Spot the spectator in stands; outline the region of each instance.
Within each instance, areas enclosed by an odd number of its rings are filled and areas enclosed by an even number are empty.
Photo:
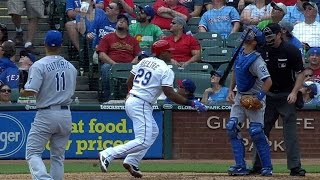
[[[187,35],[185,32],[187,27],[186,22],[182,17],[178,16],[172,19],[170,31],[172,32],[172,35],[162,38],[169,42],[171,47],[175,47],[175,50],[172,52],[171,63],[176,65],[179,67],[185,67],[189,64],[191,63],[200,61],[200,52],[201,48],[199,43],[197,39],[191,35]]]
[[[291,6],[296,5],[294,4],[298,1],[296,0],[272,0],[273,2],[278,3],[280,2],[283,3],[287,6]]]
[[[19,89],[24,88],[25,83],[27,82],[28,74],[29,69],[34,62],[36,61],[36,57],[31,53],[26,52],[28,51],[21,50],[23,51],[20,51],[19,69],[20,70],[19,77]]]
[[[256,25],[260,22],[264,20],[271,20],[271,12],[272,8],[270,4],[266,4],[266,0],[257,0],[256,3],[250,4],[244,8],[244,9],[241,14],[241,22],[244,26],[244,28],[247,26],[252,25]]]
[[[292,6],[288,6],[287,10],[287,14],[285,15],[284,19],[294,24],[294,25],[298,23],[303,22],[305,21],[305,17],[304,12],[303,3],[308,2],[310,1],[308,0],[296,0],[296,4]],[[319,21],[319,15],[317,15],[316,20]]]
[[[156,12],[155,16],[152,20],[151,23],[157,25],[162,29],[164,29],[169,30],[171,26],[170,27],[170,22],[171,24],[173,18],[177,16],[180,16],[187,21],[190,15],[187,8],[183,6],[178,4],[178,0],[165,0],[167,1],[160,0],[156,0],[156,1],[153,7],[155,12]]]
[[[8,32],[7,28],[5,24],[0,23],[0,44],[1,44],[6,41],[8,40]]]
[[[12,103],[10,97],[11,99],[11,90],[9,86],[7,85],[2,84],[1,86],[0,84],[0,104],[10,104]]]
[[[117,22],[117,17],[120,13],[120,9],[119,4],[111,2],[107,7],[106,5],[105,12],[106,16],[102,16],[99,18],[95,18],[92,23],[87,34],[87,38],[89,41],[93,41],[92,47],[95,49],[98,44],[103,37],[108,34],[115,31]]]
[[[137,63],[137,57],[140,51],[139,43],[134,37],[130,36],[128,32],[129,20],[127,16],[120,14],[117,19],[118,19],[116,27],[116,31],[114,33],[110,33],[103,37],[100,42],[97,49],[99,55],[99,59],[104,63],[101,67],[101,75],[103,80],[104,88],[104,96],[105,100],[109,101],[110,91],[108,76],[109,72],[112,66],[117,63]]]
[[[230,34],[236,32],[238,32],[240,27],[240,18],[239,14],[235,8],[229,6],[225,6],[225,0],[213,0],[213,9],[210,10],[204,13],[199,23],[199,32],[212,32],[219,33],[225,38]]]
[[[293,31],[293,35],[297,38],[302,42],[305,49],[311,47],[320,47],[320,40],[319,42],[320,36],[320,23],[316,21],[316,17],[318,13],[318,8],[315,3],[311,2],[305,2],[303,5],[304,11],[305,21],[299,23],[295,25]]]
[[[133,0],[104,0],[104,5],[106,9],[111,2],[116,3],[120,5],[121,7],[120,6],[121,12],[119,13],[125,13],[127,15],[135,16],[133,15],[134,13],[134,4]]]
[[[313,105],[311,106],[319,105],[320,103],[318,96],[317,98],[318,93],[317,84],[311,81],[307,81],[303,83],[303,87],[298,91],[301,91],[303,96],[303,100],[306,106],[307,105]]]
[[[206,105],[214,105],[224,103],[228,102],[227,101],[226,99],[228,95],[228,92],[229,88],[221,86],[219,83],[220,80],[224,73],[223,71],[211,71],[211,87],[206,89],[203,94],[203,96],[201,102]]]
[[[271,12],[271,19],[264,20],[258,23],[257,27],[261,30],[265,28],[268,24],[273,23],[279,23],[283,18],[287,12],[287,7],[282,3],[277,3],[271,2],[272,9]]]
[[[201,12],[202,12],[203,7],[204,3],[203,5],[203,0],[178,0],[179,3],[187,8],[191,17],[200,17]]]
[[[137,23],[129,25],[129,34],[137,39],[141,48],[150,48],[152,44],[156,41],[160,39],[164,36],[162,30],[156,25],[150,23],[155,14],[154,10],[151,6],[147,5],[143,7],[137,5],[135,9],[136,19]]]
[[[27,29],[28,29],[26,42],[25,41],[24,47],[30,52],[32,52],[36,54],[39,54],[39,52],[35,50],[33,45],[32,42],[36,33],[38,29],[38,22],[40,18],[43,18],[44,14],[44,5],[43,1],[39,1],[35,0],[36,1],[27,0],[29,1],[13,0],[8,0],[8,14],[11,15],[12,22],[14,23],[16,30],[15,44],[18,45],[23,45],[24,42],[23,37],[23,31],[21,25],[21,16],[23,15],[24,9],[25,8],[26,8],[27,18],[28,18]]]
[[[3,56],[0,61],[1,62],[0,66],[2,69],[0,75],[0,85],[4,84],[9,86],[14,92],[13,94],[17,96],[14,97],[15,102],[17,100],[19,92],[19,70],[16,64],[15,63],[15,55],[16,51],[15,47],[15,43],[10,40],[3,43],[2,44],[2,49],[4,52]]]
[[[243,9],[250,4],[252,4],[256,2],[255,0],[239,0],[238,5],[237,3],[237,8],[239,12],[242,12]],[[227,0],[229,1],[231,0]]]
[[[305,77],[304,81],[313,81],[313,69],[309,68],[311,67],[306,67],[304,70]]]
[[[177,80],[178,90],[177,88],[177,93],[182,96],[189,100],[195,100],[196,98],[194,94],[195,90],[196,90],[196,86],[192,80],[190,79],[184,79],[182,80]],[[172,104],[173,102],[168,98],[167,97],[164,101],[165,104]]]
[[[304,60],[304,50],[301,42],[292,34],[293,28],[293,24],[288,21],[284,20],[283,20],[278,23],[280,25],[281,29],[281,37],[284,41],[288,42],[298,48],[301,52],[303,58]]]
[[[76,19],[77,15],[80,15],[81,1],[79,0],[67,0],[66,3],[66,12],[68,19],[71,19],[65,25],[66,30],[71,41],[74,46],[78,51],[80,50],[79,43],[79,35],[78,37],[79,32],[78,30],[77,23]],[[93,2],[96,2],[93,0],[85,0],[82,2],[87,2],[92,3],[92,6],[88,9],[95,7],[103,8],[103,0],[97,0],[95,5]],[[89,10],[91,11],[87,13],[90,13],[92,17],[92,10]],[[93,1],[91,2],[88,1]],[[80,21],[79,19],[78,22]]]
[[[313,70],[313,74],[312,81],[315,82],[320,83],[320,47],[316,47],[318,48],[310,48],[308,52],[307,51],[307,56],[309,63],[309,67]]]

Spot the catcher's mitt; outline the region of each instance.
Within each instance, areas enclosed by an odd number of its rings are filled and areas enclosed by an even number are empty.
[[[240,104],[246,109],[256,111],[254,110],[258,110],[262,108],[263,106],[263,105],[260,100],[255,97],[251,95],[243,95],[240,100]]]

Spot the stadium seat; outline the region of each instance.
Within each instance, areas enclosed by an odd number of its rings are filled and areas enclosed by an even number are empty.
[[[202,47],[202,49],[204,49],[212,47],[223,47],[224,45],[224,41],[222,37],[219,33],[211,32],[199,32],[194,35],[199,41]]]
[[[216,48],[205,49],[203,50],[201,60],[202,58],[202,62],[210,63],[213,67],[214,69],[218,68],[221,64],[229,62],[231,60],[233,49],[231,48],[216,47]]]
[[[187,65],[183,70],[183,72],[196,73],[205,73],[210,74],[210,73],[213,69],[213,68],[210,64],[206,63],[191,63]]]
[[[129,63],[120,63],[118,64],[114,64],[111,69],[110,71],[109,78],[110,81],[109,86],[110,84],[111,99],[124,99],[126,96],[128,91],[126,83],[128,77],[132,68],[133,64]]]
[[[231,33],[226,39],[226,44],[225,46],[230,48],[234,48],[239,46],[241,42],[242,41],[239,41],[240,38],[242,34],[242,32],[234,32],[236,33]]]
[[[135,4],[139,5],[143,7],[146,5],[150,5],[152,7],[155,1],[156,0],[133,0],[134,4]]]
[[[189,32],[190,31],[194,34],[198,33],[198,25],[200,21],[200,17],[194,17],[190,18],[187,22]]]
[[[222,65],[221,63],[217,70],[220,71],[225,71],[229,63],[223,63]]]
[[[197,88],[194,94],[196,98],[202,98],[203,93],[209,86],[210,88],[210,82],[211,76],[210,74],[202,73],[198,73],[182,72],[178,72],[180,73],[176,73],[175,76],[174,86],[177,87],[177,81],[180,80],[187,78],[192,80],[195,84]]]

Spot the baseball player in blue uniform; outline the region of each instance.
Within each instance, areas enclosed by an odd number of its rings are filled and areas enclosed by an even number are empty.
[[[72,128],[72,120],[70,106],[76,85],[77,70],[72,64],[59,55],[62,43],[62,35],[59,31],[51,30],[46,33],[45,42],[46,56],[43,58],[37,61],[30,67],[28,80],[24,87],[26,88],[20,92],[22,96],[36,96],[36,105],[38,110],[27,138],[26,149],[26,159],[28,163],[32,179],[51,180],[62,180],[64,172],[64,158],[65,150]],[[49,140],[50,142],[50,153],[51,155],[50,174],[48,174],[41,157],[45,147]]]
[[[138,167],[140,162],[150,147],[157,138],[159,131],[157,124],[152,115],[153,110],[152,105],[155,102],[162,92],[175,103],[187,105],[191,106],[201,112],[206,110],[206,108],[203,104],[196,100],[189,100],[176,93],[173,88],[174,74],[167,64],[171,62],[171,51],[173,50],[167,40],[159,40],[152,45],[152,51],[155,55],[155,57],[149,57],[141,60],[138,64],[134,66],[128,78],[127,85],[130,90],[125,105],[126,113],[133,122],[133,127],[136,138],[123,145],[119,145],[115,147],[107,148],[99,153],[100,164],[102,172],[107,172],[107,169],[111,161],[116,158],[120,158],[126,156],[124,160],[123,165],[133,177],[141,178],[142,174]]]
[[[229,175],[248,175],[250,171],[247,167],[245,160],[245,149],[241,135],[240,134],[241,128],[247,117],[250,121],[249,128],[249,134],[257,150],[263,165],[261,172],[262,176],[272,176],[272,167],[270,154],[270,150],[267,137],[265,135],[263,130],[264,124],[265,100],[265,96],[272,84],[271,78],[264,61],[260,54],[256,51],[257,47],[262,45],[266,42],[264,35],[257,27],[253,26],[245,30],[242,36],[243,39],[247,31],[250,31],[245,40],[243,48],[235,61],[233,74],[227,99],[233,103],[230,114],[230,118],[226,125],[227,132],[230,139],[232,149],[235,161],[235,165],[231,166],[228,170]],[[251,95],[257,98],[263,104],[262,108],[255,110],[246,109],[241,105],[240,100],[243,95]],[[233,88],[237,85],[237,92],[234,96]]]

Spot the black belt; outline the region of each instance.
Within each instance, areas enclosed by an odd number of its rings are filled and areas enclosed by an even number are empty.
[[[47,106],[47,107],[40,108],[36,108],[42,110],[48,109],[51,109],[51,106]],[[69,109],[69,106],[60,106],[60,110],[61,109]],[[59,107],[57,107],[58,108],[59,110]]]
[[[141,98],[140,97],[133,94],[131,94],[132,96],[142,100],[146,102],[151,105],[153,105],[151,103]]]

